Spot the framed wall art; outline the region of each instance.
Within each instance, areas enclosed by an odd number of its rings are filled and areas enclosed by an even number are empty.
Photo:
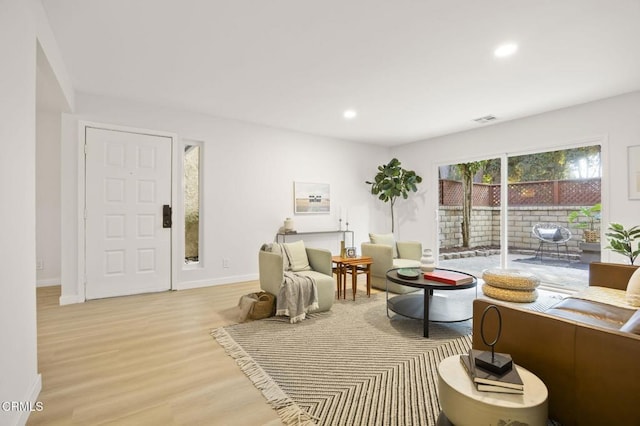
[[[640,145],[628,147],[628,181],[629,199],[640,199]]]
[[[330,184],[319,183],[294,182],[294,214],[330,214]]]

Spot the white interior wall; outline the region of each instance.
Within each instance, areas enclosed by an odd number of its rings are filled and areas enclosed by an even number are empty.
[[[36,202],[37,206],[36,215],[36,264],[42,266],[37,271],[37,286],[60,285],[60,246],[61,242],[60,227],[60,135],[61,129],[60,112],[38,109],[36,116]]]
[[[201,224],[204,228],[201,244],[201,267],[182,270],[181,259],[174,259],[174,267],[180,267],[177,289],[258,279],[257,251],[264,242],[274,241],[276,233],[286,217],[293,217],[297,231],[333,230],[338,228],[338,211],[349,211],[350,229],[355,230],[356,248],[367,239],[369,230],[384,227],[386,217],[370,207],[377,203],[364,182],[374,176],[378,165],[389,160],[389,149],[385,148],[314,136],[127,101],[83,94],[76,94],[76,114],[62,116],[62,233],[64,237],[62,255],[62,303],[81,302],[83,295],[77,259],[78,217],[78,127],[80,121],[85,121],[176,133],[182,139],[203,141],[203,176]],[[330,183],[332,212],[328,215],[293,215],[293,181]],[[327,248],[337,253],[338,237],[304,236],[305,242],[310,245]],[[224,258],[229,259],[229,268],[222,267]]]
[[[603,162],[603,210],[602,225],[603,231],[609,222],[619,222],[627,226],[640,225],[640,200],[628,200],[627,166],[627,146],[640,145],[640,91],[628,94],[477,129],[414,143],[393,149],[392,153],[414,169],[425,178],[428,195],[416,199],[419,215],[413,217],[404,224],[403,231],[420,240],[427,241],[430,247],[438,247],[435,213],[438,205],[437,165],[497,157],[503,153],[514,154],[551,150],[597,140],[603,140],[602,158]],[[626,259],[608,250],[602,250],[602,260],[625,263]],[[606,239],[602,237],[602,246],[606,246]]]
[[[41,380],[37,370],[37,349],[35,283],[36,279],[35,266],[35,102],[36,36],[35,23],[26,3],[21,0],[5,0],[0,3],[0,57],[4,58],[0,83],[0,114],[2,121],[0,128],[0,143],[2,151],[0,158],[0,193],[3,203],[0,213],[0,223],[4,224],[0,249],[0,288],[2,292],[0,299],[0,324],[2,328],[2,348],[0,352],[0,402],[11,401],[33,401],[41,389]],[[23,424],[30,413],[0,409],[0,425]]]
[[[73,106],[73,94],[54,39],[39,0],[2,0],[0,4],[0,57],[9,59],[3,62],[0,84],[0,115],[4,118],[0,127],[0,143],[3,153],[0,157],[0,195],[5,203],[0,211],[0,221],[5,225],[0,246],[0,289],[3,295],[0,299],[0,321],[3,331],[0,355],[0,402],[22,402],[22,410],[8,409],[5,403],[0,411],[0,425],[14,425],[26,423],[32,407],[36,407],[35,403],[41,388],[41,378],[37,371],[36,299],[35,295],[36,275],[36,84],[37,55],[42,54],[53,61],[46,66],[53,73],[52,81],[56,81],[64,109]]]

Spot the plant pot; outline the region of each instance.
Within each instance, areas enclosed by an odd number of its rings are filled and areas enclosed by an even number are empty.
[[[583,235],[584,241],[590,243],[594,242],[598,242],[600,238],[599,231],[589,230],[584,230]]]

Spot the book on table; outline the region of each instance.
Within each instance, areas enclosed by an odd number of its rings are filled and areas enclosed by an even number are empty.
[[[524,394],[524,385],[515,367],[509,372],[499,379],[501,379],[510,374],[509,381],[493,380],[489,380],[484,377],[487,375],[493,375],[493,373],[482,371],[478,367],[474,366],[471,354],[462,354],[460,357],[460,362],[474,384],[477,390],[481,391],[516,394]]]
[[[475,357],[484,351],[470,348],[469,355],[470,364],[474,373],[474,381],[477,383],[507,387],[515,389],[523,389],[524,385],[522,380],[515,367],[512,368],[504,374],[500,375],[494,373],[483,369],[477,366],[475,362]]]
[[[432,271],[423,273],[425,279],[453,285],[467,284],[472,283],[474,279],[472,276],[462,273],[453,271],[443,270],[436,269]]]

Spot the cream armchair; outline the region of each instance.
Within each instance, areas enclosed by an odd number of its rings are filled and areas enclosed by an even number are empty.
[[[382,239],[376,238],[375,234],[370,234],[371,243],[361,243],[361,252],[363,256],[370,256],[373,260],[371,267],[371,285],[376,288],[384,290],[388,284],[388,290],[395,293],[409,293],[417,290],[417,289],[396,284],[391,282],[386,283],[386,274],[388,270],[395,268],[404,268],[419,267],[422,254],[422,246],[420,242],[410,241],[400,242],[396,242],[391,239]]]
[[[336,282],[333,277],[331,256],[331,252],[325,249],[305,248],[310,268],[309,270],[296,271],[296,273],[314,278],[316,283],[318,296],[318,301],[319,309],[313,312],[327,311],[330,310],[333,304],[335,296]],[[259,279],[261,289],[277,297],[281,285],[284,279],[283,255],[260,250],[259,255]]]

